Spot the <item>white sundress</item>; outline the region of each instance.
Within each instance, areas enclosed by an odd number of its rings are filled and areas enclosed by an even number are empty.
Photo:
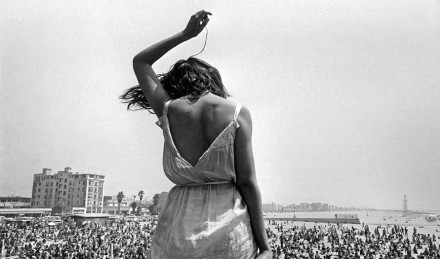
[[[252,232],[247,208],[235,184],[236,178],[234,162],[234,144],[236,131],[239,126],[237,119],[242,105],[237,104],[233,119],[214,141],[194,166],[181,157],[172,139],[167,114],[170,101],[165,103],[162,116],[157,123],[162,128],[164,137],[163,166],[166,176],[176,185],[170,191],[164,209],[160,214],[158,224],[154,233],[148,258],[155,259],[182,259],[189,258],[193,259],[200,258],[211,259],[240,258],[244,259],[255,258],[258,250]]]

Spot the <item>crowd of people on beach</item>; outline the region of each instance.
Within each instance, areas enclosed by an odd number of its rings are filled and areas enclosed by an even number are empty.
[[[371,229],[367,224],[359,227],[330,224],[316,225],[312,227],[285,222],[266,220],[267,231],[274,258],[284,259],[291,258],[329,259],[338,258],[382,258],[440,258],[440,240],[434,235],[427,235],[418,233],[416,228],[410,229],[397,225],[377,226]],[[64,258],[77,258],[81,259],[92,258],[146,258],[157,221],[154,217],[144,222],[128,222],[123,220],[118,222],[109,221],[104,224],[91,223],[78,225],[71,222],[64,222],[53,227],[44,222],[36,221],[32,223],[20,225],[14,222],[0,222],[0,239],[3,240],[4,254],[7,258],[33,258],[37,259]]]
[[[349,227],[338,224],[318,225],[308,228],[304,225],[300,226],[292,225],[290,228],[288,222],[283,222],[269,221],[269,227],[267,230],[274,258],[308,258],[319,259],[348,258],[384,259],[399,258],[440,258],[440,240],[434,235],[417,233],[416,227],[409,231],[408,228],[396,225],[377,226],[370,230],[370,226],[362,224],[361,228]]]
[[[107,222],[103,224],[94,223],[80,224],[65,222],[55,226],[51,226],[44,222],[36,222],[29,224],[19,225],[16,223],[0,223],[0,239],[4,241],[3,245],[6,258],[41,258],[45,259],[54,258],[76,258],[80,259],[97,258],[145,258],[149,249],[151,236],[154,230],[157,221],[153,218],[145,222],[128,222],[123,220],[119,222]]]

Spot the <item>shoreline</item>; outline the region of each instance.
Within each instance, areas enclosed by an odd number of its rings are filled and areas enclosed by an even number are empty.
[[[384,227],[392,225],[398,225],[413,230],[415,227],[418,232],[425,234],[435,234],[436,236],[440,236],[440,220],[432,222],[426,221],[424,216],[428,214],[411,214],[406,216],[402,215],[402,211],[378,210],[370,210],[366,211],[337,211],[315,212],[287,212],[265,213],[264,219],[267,220],[275,218],[293,218],[294,216],[297,218],[335,218],[335,214],[356,214],[360,220],[360,224],[356,224],[342,223],[342,224],[351,226],[358,228],[365,224],[373,227]],[[328,223],[322,223],[306,222],[294,221],[295,225],[301,225],[312,226],[318,224],[330,224]]]

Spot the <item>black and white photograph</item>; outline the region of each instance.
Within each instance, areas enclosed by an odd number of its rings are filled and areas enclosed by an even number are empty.
[[[440,0],[379,0],[181,1],[163,0],[102,1],[66,1],[2,0],[0,4],[0,259],[12,258],[51,259],[62,258],[147,259],[301,259],[417,259],[440,258]]]

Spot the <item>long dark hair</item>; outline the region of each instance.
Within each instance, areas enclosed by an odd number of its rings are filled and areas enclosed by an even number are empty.
[[[204,94],[209,92],[223,98],[227,98],[231,95],[227,91],[222,82],[220,74],[218,70],[206,62],[196,58],[191,57],[186,60],[180,60],[173,65],[167,73],[156,75],[171,99],[175,99],[186,96],[197,99]],[[119,98],[123,100],[124,103],[128,103],[127,110],[136,110],[147,109],[150,113],[154,113],[151,106],[145,97],[139,85],[127,89]]]

